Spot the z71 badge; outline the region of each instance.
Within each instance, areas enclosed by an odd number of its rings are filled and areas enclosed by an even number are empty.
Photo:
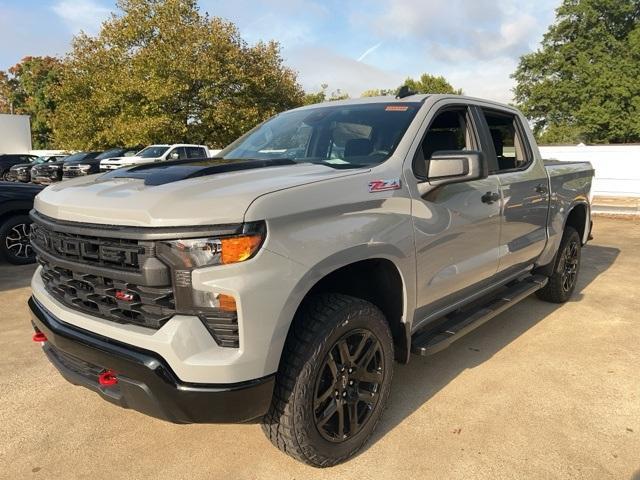
[[[370,181],[369,186],[369,192],[371,193],[375,192],[379,192],[391,190],[396,190],[401,188],[401,180],[398,178],[395,179],[379,180]]]

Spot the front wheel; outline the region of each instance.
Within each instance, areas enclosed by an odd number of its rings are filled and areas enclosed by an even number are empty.
[[[581,252],[581,241],[580,236],[576,230],[571,226],[567,226],[563,235],[558,252],[556,256],[553,272],[548,281],[545,287],[537,291],[537,296],[543,300],[554,303],[564,303],[570,298],[574,291],[576,286],[580,266]]]
[[[382,312],[375,306],[363,300],[339,294],[321,294],[306,301],[295,320],[288,337],[277,377],[273,400],[270,410],[263,420],[263,430],[272,443],[282,451],[303,462],[316,467],[326,467],[335,465],[355,455],[370,437],[380,418],[389,394],[393,370],[393,343],[389,327]]]
[[[31,245],[29,236],[30,232],[31,219],[26,215],[17,215],[6,220],[0,227],[0,256],[10,263],[19,265],[33,263],[35,260],[35,253]]]

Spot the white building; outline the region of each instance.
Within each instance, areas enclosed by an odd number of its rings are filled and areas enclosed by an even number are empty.
[[[28,115],[0,114],[0,153],[30,153],[32,146],[31,141],[30,118]]]

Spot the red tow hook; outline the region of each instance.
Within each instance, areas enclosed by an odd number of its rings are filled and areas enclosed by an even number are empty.
[[[109,369],[103,372],[98,375],[98,381],[100,385],[105,386],[112,386],[118,384],[118,379],[114,371]]]
[[[40,332],[35,332],[32,337],[32,340],[35,342],[43,343],[47,341],[47,339],[44,333]]]

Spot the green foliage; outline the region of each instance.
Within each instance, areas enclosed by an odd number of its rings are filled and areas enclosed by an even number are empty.
[[[234,24],[218,18],[200,14],[195,0],[120,0],[117,4],[120,11],[105,22],[96,38],[82,33],[74,38],[72,50],[65,59],[60,84],[54,92],[58,103],[54,123],[54,132],[58,145],[68,148],[102,148],[108,146],[176,142],[201,143],[221,148],[260,122],[276,113],[302,104],[303,94],[294,72],[283,65],[278,44],[271,42],[250,46],[244,42]]]
[[[421,94],[452,94],[463,95],[462,89],[455,89],[443,76],[435,76],[425,73],[416,80],[410,77],[406,79],[404,83],[395,89],[373,89],[364,91],[360,97],[388,96],[390,95],[395,96],[402,86],[408,86],[410,91]]]
[[[303,105],[308,105],[325,102],[326,101],[332,101],[348,99],[349,95],[345,93],[338,89],[329,93],[327,92],[328,86],[327,84],[322,84],[321,88],[318,92],[310,93],[305,93],[303,100]]]
[[[411,78],[406,79],[403,85],[408,86],[411,91],[424,94],[453,94],[462,95],[463,93],[461,89],[456,89],[442,76],[434,76],[425,73],[421,75],[419,79],[415,80]]]
[[[397,89],[371,89],[365,91],[361,93],[361,97],[369,97],[384,96],[395,95],[397,91]]]
[[[521,58],[517,69],[513,75],[517,83],[514,91],[516,103],[533,122],[535,132],[543,143],[621,143],[640,142],[640,0],[564,0],[556,12],[556,19],[545,35],[540,49]]]
[[[51,91],[58,82],[62,63],[58,59],[51,57],[24,57],[21,62],[9,68],[7,73],[0,71],[0,112],[30,115],[33,148],[51,148],[51,120],[55,110],[55,103]]]

